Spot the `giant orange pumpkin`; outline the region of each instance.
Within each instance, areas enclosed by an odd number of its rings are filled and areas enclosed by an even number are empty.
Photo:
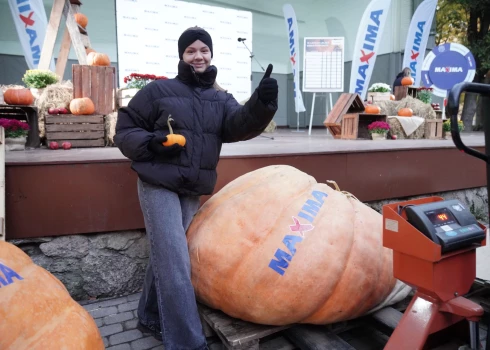
[[[34,98],[30,89],[24,88],[22,89],[7,89],[4,93],[4,100],[6,104],[15,105],[30,105],[34,102]]]
[[[93,66],[110,66],[111,63],[109,58],[107,54],[95,52],[89,52],[87,56],[87,64]]]
[[[392,251],[382,246],[382,216],[350,195],[333,189],[325,183],[317,183],[313,177],[290,166],[274,165],[250,172],[229,183],[205,203],[197,213],[187,233],[192,272],[192,281],[198,300],[233,317],[261,324],[280,325],[299,323],[325,324],[354,318],[362,315],[386,299],[396,283],[392,273]]]
[[[30,350],[61,349],[93,350],[104,349],[104,345],[98,329],[93,319],[84,308],[72,299],[63,284],[49,272],[33,263],[30,257],[17,247],[9,243],[0,240],[0,349]]]
[[[69,108],[72,114],[77,115],[90,115],[94,113],[95,111],[95,106],[91,99],[89,98],[83,97],[85,98],[76,98],[71,101],[70,104]]]
[[[407,77],[409,76],[405,77],[404,77],[401,82],[402,86],[410,86],[414,84],[414,79],[411,77]]]

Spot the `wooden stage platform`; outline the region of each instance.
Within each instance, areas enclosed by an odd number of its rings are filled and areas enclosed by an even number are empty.
[[[455,147],[452,140],[335,140],[323,129],[314,129],[310,137],[306,131],[298,133],[288,129],[280,129],[274,133],[266,134],[249,141],[223,145],[218,171],[218,181],[215,191],[242,174],[268,165],[285,164],[293,166],[313,176],[320,182],[335,180],[342,189],[350,192],[363,201],[371,201],[486,186],[486,176],[484,162],[459,152]],[[136,190],[136,175],[130,168],[130,162],[115,146],[105,148],[58,150],[40,149],[22,152],[14,151],[6,153],[6,211],[7,239],[107,232],[144,228]],[[484,153],[484,133],[470,133],[462,136],[464,143]]]

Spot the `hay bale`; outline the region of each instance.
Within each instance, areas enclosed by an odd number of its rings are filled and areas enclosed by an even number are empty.
[[[416,116],[421,117],[425,119],[436,119],[436,114],[431,105],[423,102],[410,96],[408,96],[403,99],[399,101],[399,103],[397,111],[402,108],[409,108],[413,110],[413,115]],[[396,115],[398,114],[393,114]]]
[[[421,125],[409,136],[407,136],[402,127],[399,121],[395,118],[388,118],[387,122],[390,126],[390,135],[396,135],[398,140],[399,139],[421,139],[424,137],[425,133],[425,123]]]
[[[39,133],[40,138],[45,136],[45,118],[48,113],[48,108],[69,108],[70,103],[73,98],[73,84],[69,81],[64,81],[59,83],[48,85],[44,90],[38,100],[36,100],[35,104],[38,109]]]
[[[381,111],[380,114],[382,114],[390,116],[397,115],[397,108],[400,102],[396,101],[387,100],[385,101],[379,101],[374,104],[378,106],[379,106]]]
[[[116,127],[118,112],[114,112],[105,116],[105,145],[107,146],[111,146],[111,147],[115,146],[114,141],[114,139]]]

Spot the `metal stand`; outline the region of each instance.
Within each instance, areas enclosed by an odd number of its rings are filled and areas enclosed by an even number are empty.
[[[260,62],[256,59],[254,54],[253,53],[244,42],[247,39],[241,39],[241,41],[239,37],[238,41],[242,42],[242,43],[246,48],[249,52],[250,53],[250,57],[251,61],[255,58],[255,60],[259,66],[260,66],[263,71],[265,71],[264,67],[260,64]],[[258,136],[261,137],[273,140],[275,139],[272,137],[261,135]],[[251,81],[253,80],[252,77],[252,72],[251,75]]]
[[[316,92],[314,92],[313,95],[311,111],[310,116],[309,130],[308,135],[311,135],[312,125],[313,118],[314,112],[315,102],[316,96]],[[330,101],[330,112],[333,108],[332,98],[332,94],[327,92],[326,94],[325,92],[325,97],[326,115],[330,114],[329,113],[328,100],[327,95],[329,95]]]

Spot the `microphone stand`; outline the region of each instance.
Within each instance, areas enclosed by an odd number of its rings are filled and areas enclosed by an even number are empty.
[[[263,66],[260,63],[255,57],[255,56],[245,43],[244,40],[237,40],[239,41],[244,45],[249,52],[250,53],[250,57],[251,61],[255,58],[255,60],[260,67],[265,73],[265,70]],[[259,137],[261,137],[269,139],[274,140],[274,137],[265,136],[263,135],[259,135]],[[252,80],[253,75],[251,72],[251,82]]]

